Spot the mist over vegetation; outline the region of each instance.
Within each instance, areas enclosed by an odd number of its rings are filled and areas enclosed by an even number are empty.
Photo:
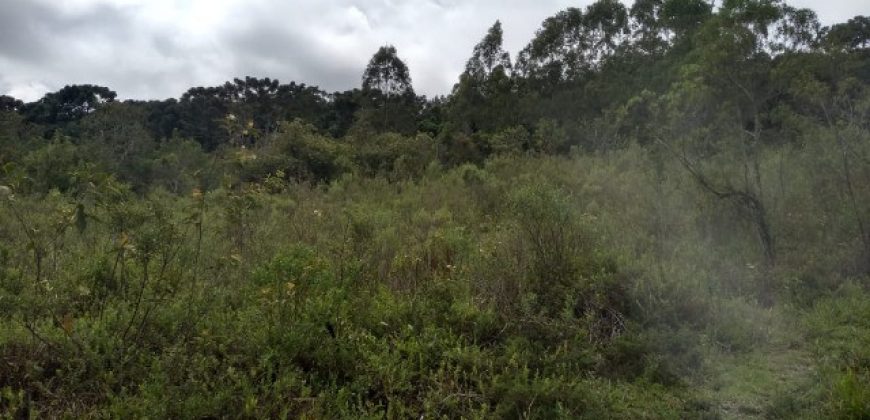
[[[503,48],[499,21],[482,38],[449,96],[418,97],[400,52],[388,44],[374,54],[356,90],[328,93],[308,84],[247,77],[213,87],[193,87],[176,100],[119,102],[110,87],[73,84],[31,103],[0,95],[0,412],[4,418],[96,417],[101,418],[870,418],[870,18],[862,16],[825,28],[813,12],[773,0],[726,0],[717,8],[702,0],[638,0],[630,8],[615,0],[600,0],[587,7],[566,9],[545,20],[529,44],[513,58]]]

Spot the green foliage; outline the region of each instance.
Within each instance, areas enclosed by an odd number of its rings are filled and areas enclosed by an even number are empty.
[[[113,102],[117,94],[104,86],[87,85],[68,85],[56,92],[47,94],[39,101],[22,106],[21,110],[29,122],[41,124],[51,127],[57,125],[76,121],[93,112],[103,104]]]
[[[257,147],[249,149],[241,149],[233,152],[233,158],[240,169],[240,178],[244,181],[262,179],[281,170],[289,179],[316,181],[330,180],[349,170],[349,151],[347,145],[335,142],[316,133],[312,126],[297,120],[289,123],[283,123],[276,132],[261,140]]]

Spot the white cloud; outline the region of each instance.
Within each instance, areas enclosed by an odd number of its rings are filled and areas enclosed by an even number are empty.
[[[7,95],[26,101],[33,101],[39,99],[45,92],[49,91],[49,87],[38,82],[30,82],[28,83],[14,84],[8,91]]]
[[[865,15],[870,14],[870,4],[865,0],[788,0],[787,3],[798,8],[808,8],[814,10],[823,24],[830,25],[835,23],[844,22],[857,15]]]

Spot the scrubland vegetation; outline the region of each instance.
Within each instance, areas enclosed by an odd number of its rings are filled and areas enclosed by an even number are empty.
[[[312,87],[249,78],[213,88],[193,88],[179,100],[118,102],[113,91],[97,86],[69,86],[31,104],[0,97],[0,409],[5,417],[190,418],[870,418],[870,26],[863,16],[828,28],[817,24],[814,13],[771,1],[735,0],[716,8],[694,0],[640,1],[630,8],[602,0],[583,10],[570,8],[549,19],[514,64],[502,49],[499,23],[480,42],[451,96],[431,99],[416,96],[395,48],[385,47],[373,57],[359,90],[327,94]]]

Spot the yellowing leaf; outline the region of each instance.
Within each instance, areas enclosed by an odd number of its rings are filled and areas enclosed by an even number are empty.
[[[125,248],[126,246],[129,242],[129,238],[126,232],[122,232],[118,237],[117,242],[117,247],[120,248]]]
[[[61,323],[61,326],[63,329],[67,334],[71,334],[73,330],[74,324],[74,319],[71,314],[68,313],[63,316]]]

